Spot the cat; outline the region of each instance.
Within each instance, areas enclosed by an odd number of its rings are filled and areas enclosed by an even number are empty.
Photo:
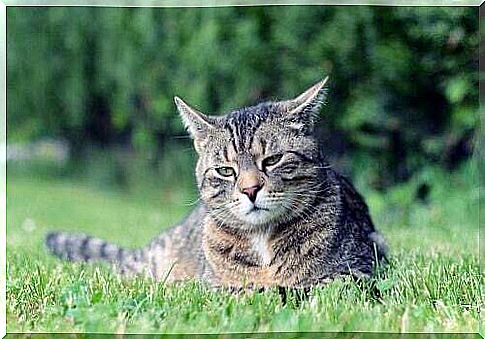
[[[348,179],[338,173],[329,165],[315,132],[318,115],[326,97],[328,76],[292,100],[268,102],[235,110],[223,116],[208,116],[191,107],[178,97],[174,98],[177,109],[193,141],[198,157],[195,173],[201,202],[181,223],[164,232],[142,249],[125,249],[96,238],[79,234],[51,233],[46,236],[46,245],[55,256],[74,261],[90,261],[103,260],[113,263],[122,274],[148,274],[159,280],[173,282],[196,279],[215,287],[243,288],[247,286],[263,288],[269,287],[308,288],[331,281],[337,276],[371,277],[378,263],[386,260],[387,247],[380,233],[376,231],[369,214],[367,205]]]

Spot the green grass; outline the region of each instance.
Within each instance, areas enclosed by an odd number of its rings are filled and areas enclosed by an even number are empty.
[[[104,266],[65,263],[48,255],[41,244],[47,230],[81,231],[105,238],[125,246],[142,246],[165,227],[179,220],[190,208],[190,203],[195,200],[193,193],[182,189],[165,189],[157,195],[130,194],[83,184],[77,181],[17,175],[9,169],[7,193],[7,332],[29,331],[72,332],[125,332],[204,333],[270,331],[371,331],[412,332],[478,332],[479,310],[482,305],[481,280],[478,258],[478,180],[475,168],[470,162],[453,175],[432,168],[421,173],[408,183],[395,187],[384,194],[367,189],[364,184],[359,185],[369,204],[375,223],[387,238],[391,251],[391,264],[374,281],[381,296],[374,294],[369,284],[360,285],[344,279],[313,290],[308,298],[299,304],[292,296],[285,305],[276,291],[232,295],[224,291],[215,291],[195,282],[171,286],[145,278],[123,279]],[[413,196],[417,186],[424,179],[432,184],[429,204],[417,203]]]

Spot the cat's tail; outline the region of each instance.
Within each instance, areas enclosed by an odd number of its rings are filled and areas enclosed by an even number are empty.
[[[77,261],[104,261],[121,263],[125,261],[134,254],[132,250],[125,249],[101,239],[82,234],[74,234],[59,232],[52,232],[47,234],[45,241],[46,247],[56,256],[64,260]]]

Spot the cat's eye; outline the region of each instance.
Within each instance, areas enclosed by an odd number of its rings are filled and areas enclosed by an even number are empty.
[[[218,174],[224,177],[228,177],[236,175],[235,174],[235,170],[231,167],[219,167],[215,169]]]
[[[282,158],[284,156],[281,154],[277,154],[268,157],[263,160],[262,163],[263,168],[277,164]]]

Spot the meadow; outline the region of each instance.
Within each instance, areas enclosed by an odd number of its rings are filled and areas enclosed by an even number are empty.
[[[197,198],[190,177],[191,168],[181,170],[174,162],[164,177],[137,181],[127,189],[104,186],[83,176],[76,177],[57,175],[51,170],[24,170],[21,166],[9,165],[7,183],[7,332],[14,332],[195,333],[329,331],[441,332],[478,332],[480,309],[483,305],[478,244],[478,214],[479,202],[478,173],[474,162],[470,159],[452,173],[430,166],[415,175],[407,182],[379,192],[370,188],[362,178],[354,178],[355,183],[366,198],[375,223],[385,236],[390,248],[390,263],[371,281],[359,284],[349,279],[342,279],[312,290],[307,298],[300,300],[290,292],[285,303],[277,290],[237,295],[224,291],[216,291],[194,281],[178,285],[169,285],[146,278],[124,279],[112,272],[108,266],[65,263],[49,255],[42,244],[47,231],[60,230],[88,233],[128,247],[142,246],[162,230],[181,219],[192,207]],[[430,188],[428,197],[417,198],[416,193],[424,181]],[[179,183],[177,174],[189,173],[187,182]]]

